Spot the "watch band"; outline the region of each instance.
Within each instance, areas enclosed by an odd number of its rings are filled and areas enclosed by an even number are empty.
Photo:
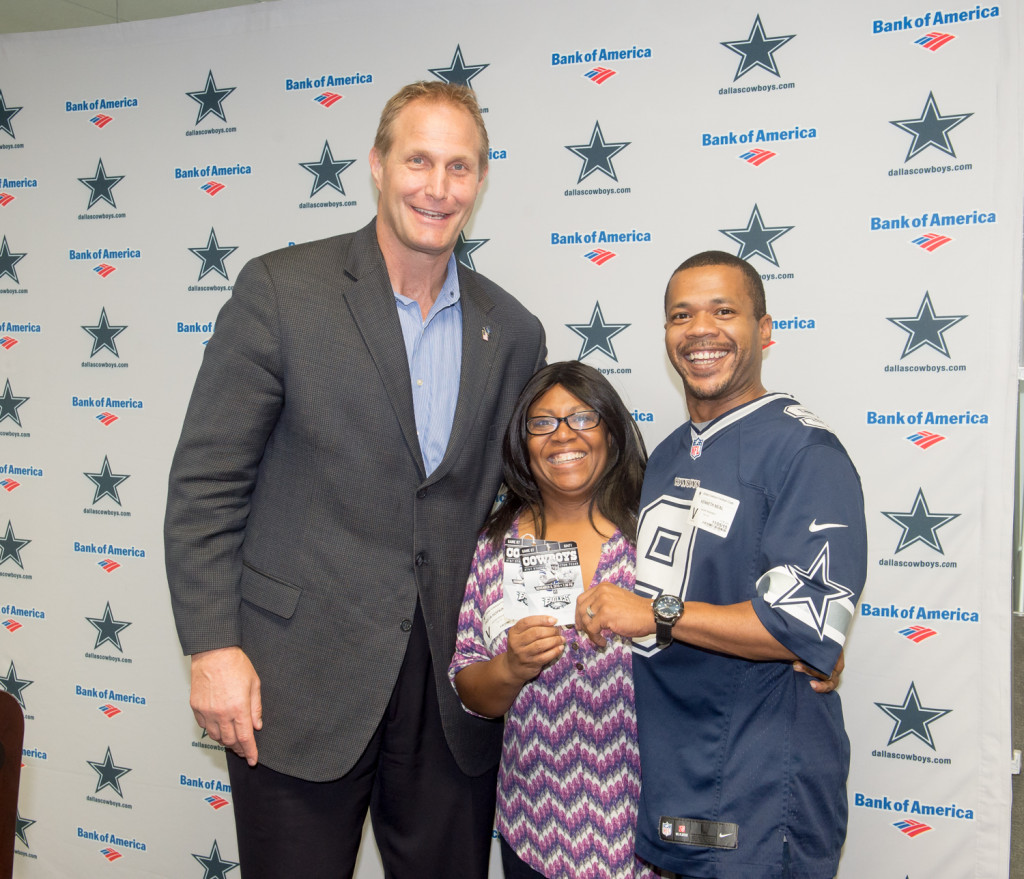
[[[656,626],[656,644],[660,649],[669,646],[673,641],[672,631],[674,624],[683,614],[684,603],[674,596],[659,596],[652,605]],[[659,608],[659,604],[668,605],[668,607]]]

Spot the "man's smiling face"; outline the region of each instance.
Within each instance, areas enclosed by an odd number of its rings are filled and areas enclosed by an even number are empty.
[[[487,171],[480,166],[480,137],[473,119],[465,109],[443,102],[417,99],[406,106],[395,120],[392,144],[386,156],[373,149],[370,154],[371,171],[380,195],[378,209],[378,228],[382,249],[392,253],[403,251],[438,256],[451,252],[471,214]]]

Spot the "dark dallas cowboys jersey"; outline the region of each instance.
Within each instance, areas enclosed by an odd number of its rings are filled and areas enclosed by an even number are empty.
[[[686,876],[722,879],[821,879],[834,876],[846,831],[849,748],[838,694],[817,695],[788,662],[752,662],[675,642],[659,651],[651,638],[635,641],[634,673],[643,776],[636,852],[654,864]],[[720,416],[697,433],[688,422],[662,442],[651,457],[644,482],[637,554],[637,593],[653,596],[667,592],[691,600],[723,605],[750,601],[766,630],[805,662],[828,673],[836,662],[866,576],[866,533],[860,480],[842,445],[823,423],[787,395],[769,394]]]

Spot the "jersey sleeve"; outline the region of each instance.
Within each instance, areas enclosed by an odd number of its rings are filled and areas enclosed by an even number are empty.
[[[778,641],[811,666],[827,674],[831,671],[845,642],[866,577],[866,528],[861,483],[852,462],[842,449],[822,444],[807,446],[796,453],[769,513],[762,546],[761,571],[752,605],[762,624]]]

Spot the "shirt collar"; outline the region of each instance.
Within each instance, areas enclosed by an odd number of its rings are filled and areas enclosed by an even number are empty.
[[[424,321],[424,325],[430,321],[436,313],[445,308],[460,303],[461,294],[458,277],[457,262],[453,252],[448,259],[446,276],[441,289],[435,301],[432,305]],[[396,299],[399,304],[408,306],[416,301],[393,290]]]

